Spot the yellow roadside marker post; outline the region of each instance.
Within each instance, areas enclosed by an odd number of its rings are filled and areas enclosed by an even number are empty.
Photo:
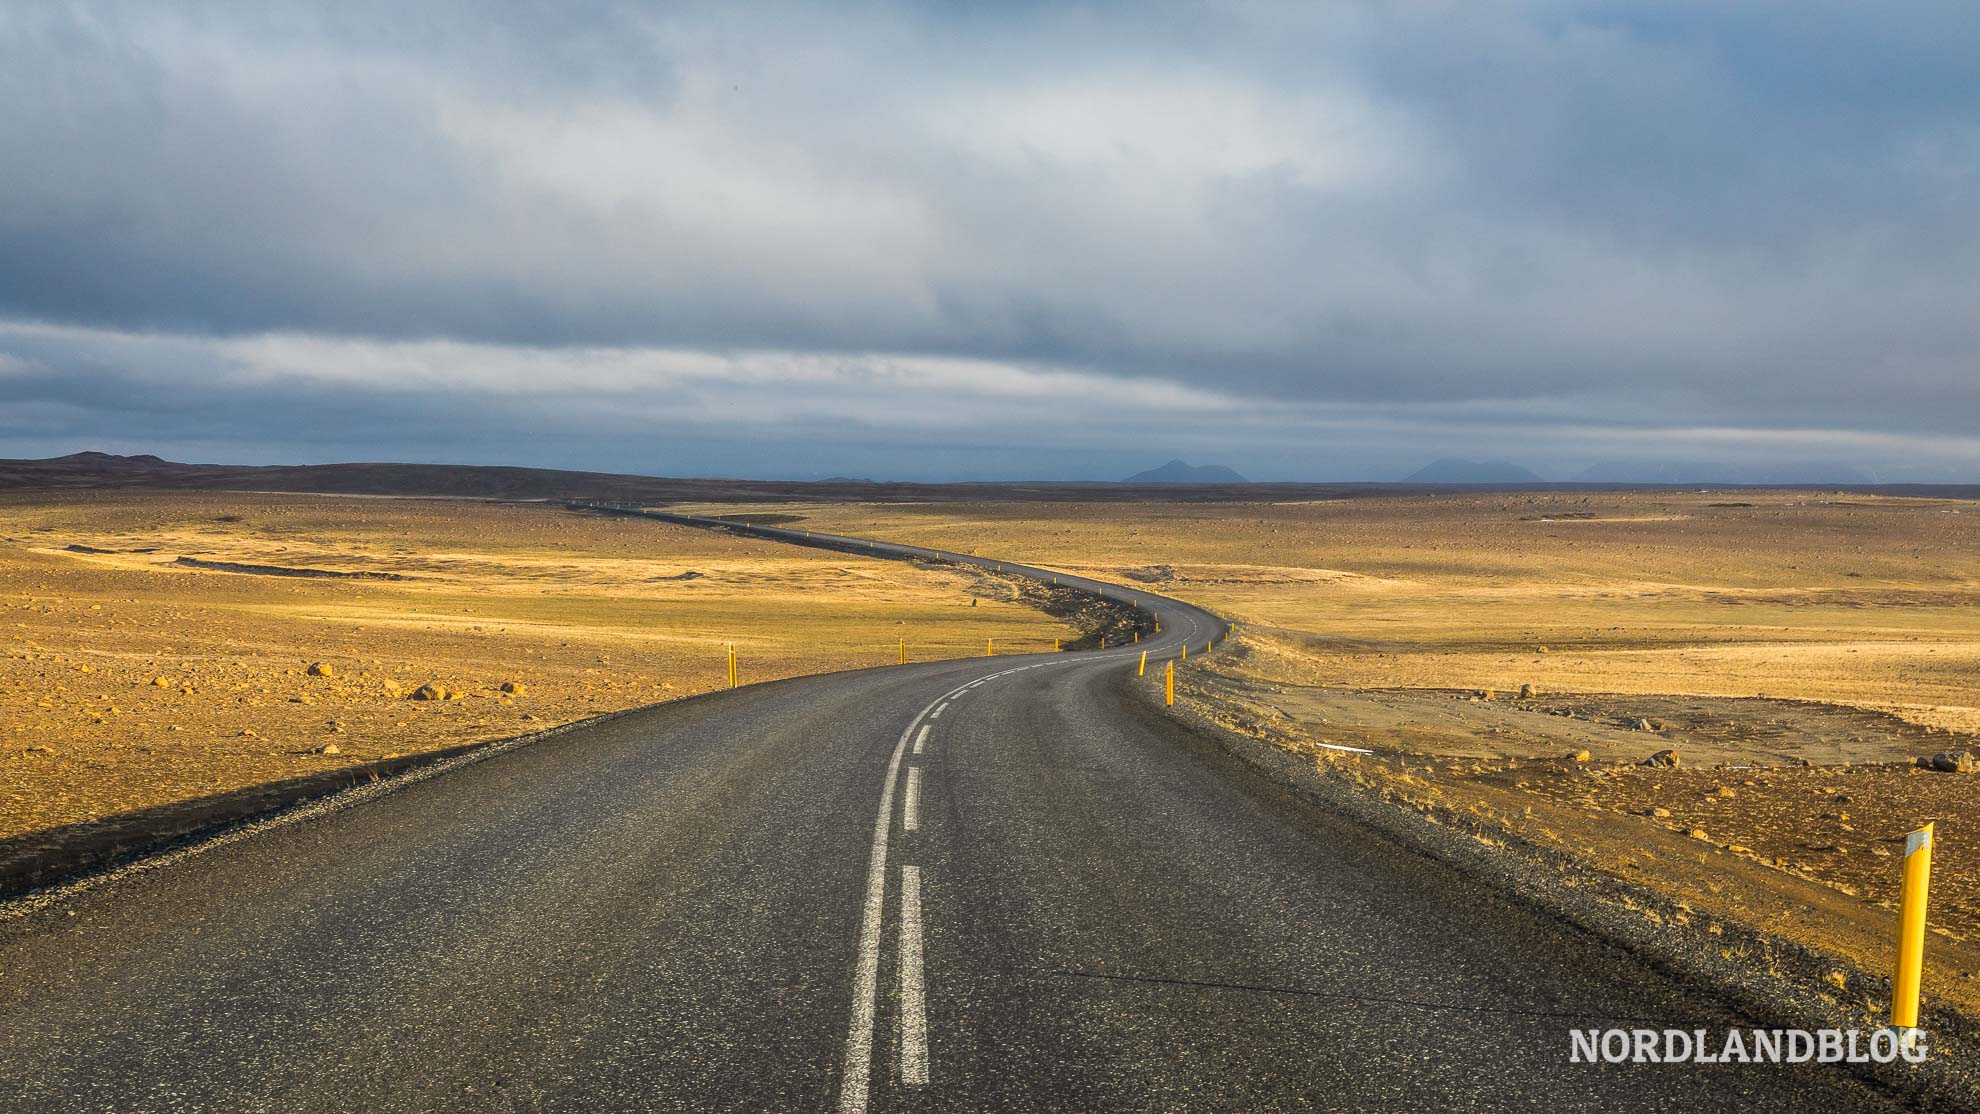
[[[904,638],[899,641],[899,664],[907,664],[907,657],[905,649],[905,643]]]
[[[1175,662],[1171,661],[1167,664],[1165,672],[1165,706],[1174,706],[1174,672]]]
[[[1210,653],[1213,646],[1212,642],[1206,640],[1205,656]]]
[[[1901,1030],[1912,1030],[1917,1027],[1931,855],[1934,841],[1934,825],[1929,823],[1922,828],[1907,834],[1902,869],[1898,958],[1893,978],[1892,1025]],[[1900,1033],[1900,1039],[1906,1039],[1908,1034]]]
[[[1137,677],[1145,676],[1145,671],[1147,660],[1147,650],[1141,652],[1137,673]]]
[[[738,686],[738,667],[737,654],[733,643],[727,643],[727,663],[728,685],[732,689]]]
[[[1184,644],[1181,648],[1180,656],[1181,660],[1186,660],[1187,656],[1187,644]]]
[[[1054,640],[1054,652],[1060,652],[1061,650],[1060,639],[1056,638]]]
[[[986,656],[994,656],[994,639],[986,639]]]

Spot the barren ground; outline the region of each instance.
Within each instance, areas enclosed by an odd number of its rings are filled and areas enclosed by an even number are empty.
[[[1240,639],[1186,672],[1185,698],[1210,702],[1219,721],[1264,742],[1311,751],[1323,768],[1413,805],[1487,819],[1510,837],[1571,850],[1605,869],[1660,888],[1706,915],[1745,920],[1880,971],[1889,969],[1901,836],[1926,821],[1937,821],[1928,994],[1980,1009],[1980,776],[1922,771],[1915,759],[1980,741],[1980,503],[1798,492],[1451,494],[1283,504],[780,506],[818,528],[1003,555],[1108,578],[1133,580],[1223,612],[1240,625]],[[1665,748],[1681,756],[1677,770],[1636,764]],[[1367,758],[1325,748],[1370,748]]]
[[[78,493],[0,496],[0,838],[398,755],[519,734],[597,713],[692,695],[724,684],[726,642],[737,644],[744,682],[894,662],[902,637],[916,659],[981,654],[987,638],[1009,651],[1044,648],[1079,631],[1017,601],[1009,584],[971,573],[850,557],[645,521],[573,514],[555,505],[284,495]],[[423,702],[406,697],[428,683],[449,689],[457,698]],[[281,570],[367,574],[329,578],[279,574]]]

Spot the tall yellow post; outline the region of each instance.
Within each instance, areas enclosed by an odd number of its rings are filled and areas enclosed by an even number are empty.
[[[730,688],[738,687],[738,668],[737,655],[733,643],[728,643],[727,648],[727,661],[728,683]]]
[[[1140,657],[1137,673],[1137,677],[1145,676],[1145,671],[1147,660],[1147,651],[1142,651]]]
[[[1175,663],[1172,661],[1167,664],[1165,672],[1165,705],[1174,706],[1174,669]]]
[[[1181,660],[1186,660],[1187,654],[1187,644],[1184,644],[1181,648],[1181,652],[1180,654]]]
[[[1133,634],[1133,642],[1138,645],[1139,642],[1139,633],[1137,629]]]
[[[986,656],[994,656],[994,639],[986,639]]]
[[[904,637],[899,643],[899,664],[907,664],[907,657],[905,649]]]
[[[1211,651],[1213,647],[1213,642],[1209,641],[1206,641],[1205,655],[1208,655]]]
[[[1934,841],[1934,825],[1929,823],[1924,827],[1907,835],[1902,870],[1898,959],[1894,975],[1891,1020],[1894,1026],[1905,1030],[1917,1027],[1931,855]]]

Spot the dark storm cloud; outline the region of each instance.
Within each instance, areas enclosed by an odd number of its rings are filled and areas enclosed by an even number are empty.
[[[1273,475],[1381,471],[1462,444],[1568,470],[1598,459],[1844,457],[1888,468],[1980,472],[1969,428],[1980,407],[1980,31],[1963,6],[1776,3],[1074,6],[233,5],[17,5],[0,12],[0,321],[0,434],[34,446],[150,434],[187,445],[303,444],[480,459],[510,453],[519,428],[573,448],[550,463],[692,468],[693,454],[648,452],[642,431],[708,449],[693,429],[750,430],[772,472],[854,445],[898,447],[898,474],[1036,463],[1109,475],[1144,443],[1179,444]],[[575,393],[547,413],[543,394],[568,383]]]

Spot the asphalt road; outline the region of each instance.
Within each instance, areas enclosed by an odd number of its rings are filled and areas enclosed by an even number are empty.
[[[1145,593],[1109,588],[1161,613],[1164,632],[1142,648],[907,665],[764,684],[633,713],[416,781],[368,802],[273,828],[0,920],[0,1110],[1036,1110],[1863,1109],[1880,1100],[1849,1078],[1812,1066],[1570,1065],[1570,1027],[1724,1028],[1741,1020],[1614,949],[1263,783],[1139,695],[1186,637],[1195,651],[1222,628],[1216,617]],[[1151,650],[1148,677],[1134,677],[1139,649]]]

